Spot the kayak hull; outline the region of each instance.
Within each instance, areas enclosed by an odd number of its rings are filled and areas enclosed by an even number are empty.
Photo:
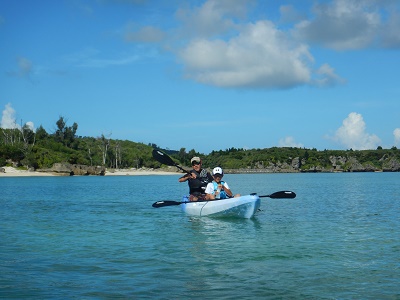
[[[182,203],[181,205],[182,211],[188,215],[193,216],[227,217],[228,218],[251,218],[256,213],[260,206],[260,198],[256,195],[247,195],[239,197],[218,200],[193,202],[189,202],[186,196],[183,198],[183,202],[187,202],[189,203]]]

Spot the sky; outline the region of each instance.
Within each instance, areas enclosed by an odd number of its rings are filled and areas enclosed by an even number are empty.
[[[78,123],[78,136],[106,137],[156,145],[170,150],[193,149],[204,154],[233,147],[247,149],[278,147],[293,147],[341,150],[351,149],[355,150],[400,147],[400,0],[289,0],[285,1],[251,0],[157,0],[1,0],[0,6],[0,127],[15,128],[27,123],[34,131],[41,125],[49,133],[54,133],[60,115],[67,120],[67,126]]]

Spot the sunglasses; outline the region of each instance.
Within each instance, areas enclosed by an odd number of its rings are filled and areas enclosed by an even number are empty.
[[[200,165],[201,163],[202,162],[198,162],[194,161],[193,163],[192,161],[192,166],[196,165]]]

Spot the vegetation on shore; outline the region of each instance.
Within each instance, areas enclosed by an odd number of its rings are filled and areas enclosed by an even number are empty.
[[[11,165],[37,169],[51,168],[55,163],[66,163],[93,166],[103,166],[107,168],[158,168],[162,166],[152,158],[152,148],[158,148],[156,144],[146,144],[123,140],[111,139],[110,136],[90,137],[77,136],[78,123],[68,127],[65,119],[61,116],[56,123],[56,129],[53,133],[49,133],[41,126],[34,132],[27,124],[13,129],[0,129],[0,166]],[[395,147],[390,149],[362,150],[358,151],[348,150],[327,150],[319,151],[315,149],[275,147],[271,148],[246,150],[233,148],[217,151],[213,151],[207,155],[197,152],[193,149],[187,152],[183,147],[179,151],[164,150],[182,166],[190,166],[190,159],[194,156],[201,156],[206,167],[220,166],[233,172],[237,170],[249,172],[255,171],[276,172],[310,172],[349,171],[400,171],[400,150]]]

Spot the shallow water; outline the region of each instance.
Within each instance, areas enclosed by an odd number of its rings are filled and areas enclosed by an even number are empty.
[[[296,199],[276,199],[262,198],[261,211],[251,220],[193,218],[183,215],[178,206],[153,209],[150,204],[159,200],[179,200],[187,191],[187,185],[177,182],[178,176],[48,177],[0,178],[0,298],[54,299],[58,298],[101,299],[127,298],[132,299],[216,299],[400,299],[400,184],[400,173],[340,173],[336,174],[273,174],[227,175],[223,178],[228,182],[234,193],[267,195],[280,190],[291,190],[297,193]]]

